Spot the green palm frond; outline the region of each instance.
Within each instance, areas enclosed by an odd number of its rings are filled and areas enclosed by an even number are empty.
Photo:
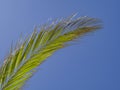
[[[86,17],[82,17],[75,19],[74,19],[71,17],[69,17],[69,18],[56,21],[51,24],[45,25],[43,25],[40,29],[40,31],[37,30],[40,28],[35,28],[34,32],[27,38],[21,43],[18,42],[15,48],[12,47],[9,54],[5,59],[3,64],[0,68],[0,90],[20,90],[21,88],[26,82],[33,74],[38,66],[50,56],[57,50],[65,47],[69,44],[68,42],[72,41],[82,36],[87,33],[94,31],[101,28],[99,27],[101,27],[98,19],[94,18]]]

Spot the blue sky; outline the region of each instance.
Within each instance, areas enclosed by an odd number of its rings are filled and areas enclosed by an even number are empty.
[[[48,21],[49,18],[53,18],[66,17],[72,14],[77,12],[78,13],[77,17],[87,15],[87,16],[100,18],[103,22],[104,28],[92,34],[90,34],[82,38],[78,44],[78,45],[68,47],[57,52],[44,63],[41,65],[40,69],[29,81],[24,88],[24,90],[120,90],[120,34],[120,27],[119,22],[120,24],[120,17],[119,19],[120,14],[119,12],[120,4],[119,6],[120,1],[118,0],[0,0],[0,43],[1,41],[0,48],[0,56],[1,62],[9,50],[11,43],[11,42],[15,42],[19,39],[20,33],[23,33],[24,36],[31,33],[32,32],[35,25],[39,25],[44,23]]]

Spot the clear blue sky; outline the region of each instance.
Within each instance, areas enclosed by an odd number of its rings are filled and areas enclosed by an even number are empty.
[[[43,64],[41,65],[40,69],[30,80],[24,88],[24,90],[120,90],[120,34],[120,15],[119,11],[120,7],[120,1],[118,0],[0,0],[0,43],[1,41],[0,48],[0,59],[3,59],[7,53],[10,47],[12,41],[15,42],[17,41],[21,32],[22,32],[24,36],[32,32],[35,25],[39,25],[44,23],[48,21],[49,18],[52,18],[65,17],[77,12],[78,16],[82,16],[87,15],[87,16],[100,18],[103,22],[104,26],[104,28],[94,33],[89,35],[82,38],[78,44],[74,46],[74,45],[58,51]]]

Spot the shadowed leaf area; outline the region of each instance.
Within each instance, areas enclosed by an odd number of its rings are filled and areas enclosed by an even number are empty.
[[[52,22],[52,24],[46,24],[36,28],[35,29],[32,34],[27,37],[23,42],[19,42],[19,40],[17,44],[15,47],[11,47],[11,49],[8,56],[5,59],[3,64],[1,65],[0,70],[0,90],[21,90],[24,85],[29,78],[33,75],[36,70],[37,67],[50,56],[56,51],[69,45],[70,44],[71,46],[70,42],[75,40],[82,36],[83,36],[88,33],[96,30],[101,28],[101,25],[99,20],[95,18],[86,17],[82,17],[78,18],[69,17],[67,18],[66,18],[58,20]]]

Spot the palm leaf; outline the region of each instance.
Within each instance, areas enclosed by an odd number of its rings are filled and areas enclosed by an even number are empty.
[[[34,32],[21,43],[18,42],[16,46],[13,48],[12,46],[9,55],[6,57],[3,64],[0,68],[0,90],[20,90],[22,87],[26,82],[34,73],[35,72],[37,67],[57,50],[65,47],[69,45],[68,41],[69,42],[75,40],[87,33],[100,29],[100,24],[98,19],[94,18],[86,17],[82,17],[75,19],[72,18],[72,17],[68,17],[70,18],[55,21],[51,24],[49,24],[41,26],[41,28],[35,28]],[[40,31],[37,30],[40,29]]]

